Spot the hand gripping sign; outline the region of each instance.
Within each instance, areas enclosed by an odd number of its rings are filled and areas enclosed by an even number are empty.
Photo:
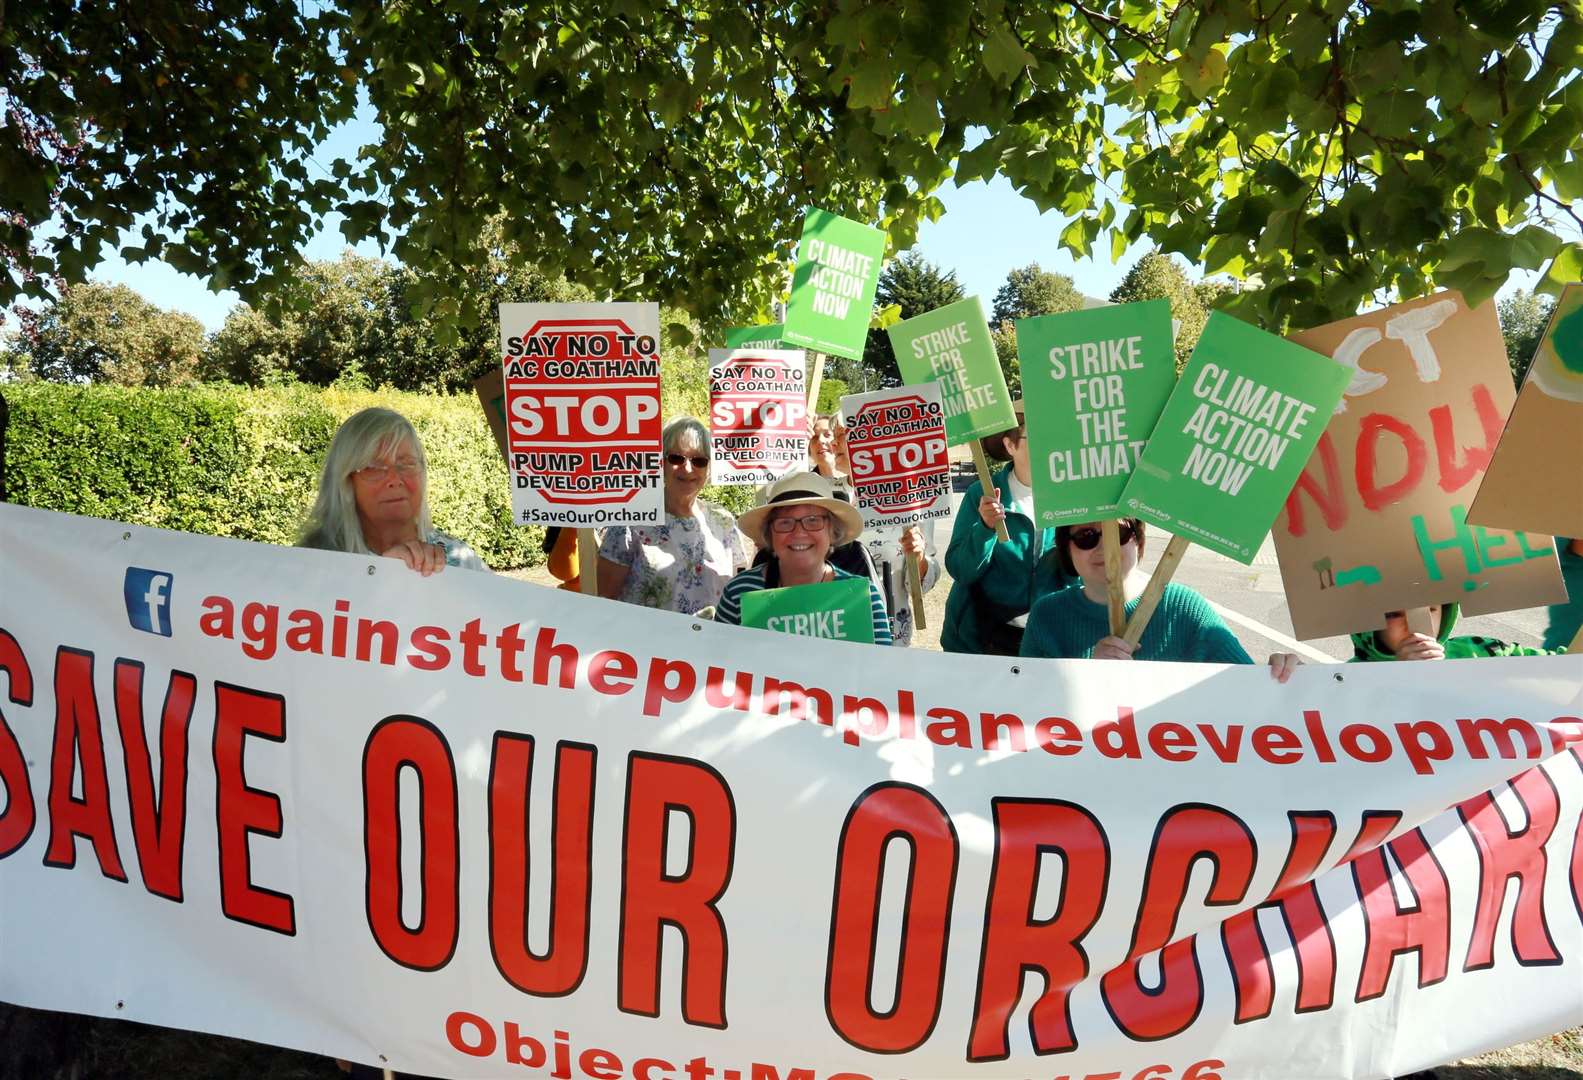
[[[867,527],[908,526],[951,516],[949,462],[939,385],[927,383],[843,397],[840,410],[846,427],[851,464],[851,483],[856,505]]]
[[[658,523],[663,505],[660,439],[659,344],[658,305],[616,303],[612,304],[501,304],[501,348],[514,513],[519,524],[593,526]]]
[[[802,350],[764,349],[710,349],[710,415],[714,460],[711,480],[720,484],[765,484],[806,462],[808,433],[804,359]]]

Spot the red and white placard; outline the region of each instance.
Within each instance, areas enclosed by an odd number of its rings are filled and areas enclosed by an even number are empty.
[[[927,383],[842,397],[842,415],[847,434],[853,495],[867,527],[909,526],[933,519],[949,518],[952,513],[950,467],[939,384]]]
[[[713,451],[712,481],[721,484],[764,484],[806,465],[808,437],[805,354],[801,349],[710,349],[710,416]]]

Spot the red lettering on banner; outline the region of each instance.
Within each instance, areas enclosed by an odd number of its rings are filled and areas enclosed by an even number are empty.
[[[671,756],[635,752],[630,755],[626,797],[618,977],[618,1006],[623,1012],[658,1017],[661,932],[666,925],[680,930],[684,944],[682,1014],[686,1023],[715,1028],[726,1028],[725,1004],[727,932],[717,906],[732,876],[737,815],[730,789],[719,773],[705,763]],[[669,870],[670,817],[673,811],[688,816],[690,839],[686,869],[673,875]]]
[[[1543,898],[1548,859],[1544,847],[1555,830],[1559,815],[1559,796],[1549,776],[1537,766],[1509,781],[1528,821],[1519,830],[1508,828],[1491,793],[1480,793],[1456,807],[1477,852],[1480,867],[1477,907],[1464,971],[1493,967],[1493,940],[1510,880],[1516,878],[1519,885],[1512,915],[1512,949],[1520,965],[1533,966],[1560,964],[1561,959],[1547,925]]]
[[[995,798],[992,802],[996,844],[988,893],[973,1018],[967,1054],[968,1061],[1005,1060],[1009,1055],[1009,1024],[1027,971],[1041,973],[1046,987],[1028,1014],[1032,1045],[1038,1054],[1073,1050],[1078,1044],[1071,1027],[1069,993],[1089,972],[1089,960],[1080,943],[1097,921],[1106,895],[1110,862],[1108,840],[1098,820],[1080,805],[1058,800]],[[1051,919],[1033,918],[1041,861],[1046,854],[1059,855],[1064,867],[1060,896]]]
[[[530,735],[496,732],[490,777],[490,877],[489,910],[491,951],[498,971],[518,990],[543,996],[560,996],[574,992],[586,973],[589,947],[594,780],[597,751],[593,745],[561,741],[555,751],[549,890],[549,943],[545,953],[534,953],[527,941],[531,855],[529,815],[535,741]]]
[[[1371,511],[1376,511],[1403,498],[1412,491],[1423,477],[1426,461],[1427,449],[1422,439],[1408,423],[1396,417],[1380,413],[1371,413],[1363,418],[1360,424],[1355,453],[1355,481],[1364,506]],[[1378,484],[1377,467],[1378,444],[1381,436],[1387,432],[1395,436],[1401,443],[1406,459],[1402,476],[1383,486]]]
[[[958,837],[943,807],[925,790],[905,784],[882,783],[867,789],[854,804],[842,827],[836,872],[825,996],[826,1013],[835,1032],[855,1047],[875,1053],[903,1053],[919,1047],[934,1030],[941,1006],[952,903],[959,853]],[[881,1013],[872,1006],[877,961],[877,932],[887,848],[896,838],[905,842],[910,850],[901,948],[893,1007]]]
[[[367,920],[374,939],[384,953],[397,964],[420,971],[432,971],[444,967],[454,954],[459,930],[459,845],[458,796],[453,756],[444,735],[430,722],[414,716],[394,715],[381,720],[370,733],[363,753],[362,776],[364,809],[365,895]],[[402,867],[403,841],[400,806],[400,781],[402,769],[412,769],[417,781],[421,893],[417,926],[408,928],[403,920],[405,882]]]
[[[695,692],[697,679],[693,666],[685,661],[674,661],[655,657],[650,665],[646,682],[643,713],[647,716],[658,717],[663,703],[679,703],[687,701]],[[675,682],[671,681],[670,676],[675,676]],[[710,669],[711,673],[720,669]]]
[[[1202,976],[1192,938],[1172,941],[1193,866],[1200,859],[1209,859],[1215,869],[1203,903],[1209,906],[1228,906],[1242,902],[1251,882],[1257,855],[1254,838],[1245,823],[1225,809],[1201,804],[1185,804],[1168,811],[1157,828],[1147,862],[1146,876],[1127,960],[1101,979],[1102,998],[1117,1026],[1134,1040],[1153,1041],[1179,1034],[1196,1019],[1203,1001]],[[1142,985],[1138,958],[1160,949],[1161,986],[1151,991]]]
[[[122,882],[128,881],[118,850],[111,814],[102,734],[93,678],[94,654],[62,646],[58,649],[54,677],[56,712],[49,797],[50,833],[44,865],[70,869],[76,864],[76,838],[90,839],[103,875]],[[80,775],[83,798],[73,796],[74,777]]]
[[[1455,460],[1457,445],[1449,405],[1442,405],[1428,411],[1432,433],[1436,448],[1439,473],[1438,484],[1442,491],[1452,494],[1486,470],[1503,433],[1506,415],[1495,406],[1489,389],[1481,383],[1472,388],[1472,402],[1482,429],[1484,445],[1478,448],[1463,447],[1464,461],[1459,465]]]
[[[1339,530],[1347,520],[1347,500],[1341,486],[1341,474],[1333,441],[1328,432],[1320,437],[1313,458],[1319,460],[1324,473],[1323,488],[1305,467],[1284,504],[1287,517],[1286,527],[1293,537],[1303,537],[1307,531],[1307,523],[1301,496],[1305,493],[1312,498],[1327,528],[1332,531]]]
[[[36,812],[26,760],[16,736],[4,714],[0,710],[0,785],[5,791],[5,810],[0,815],[0,860],[19,849],[31,835],[35,824]],[[33,677],[27,659],[13,636],[0,628],[0,668],[8,677],[8,698],[14,704],[31,707],[33,699]]]
[[[119,658],[114,667],[115,706],[122,745],[131,822],[141,874],[147,891],[181,903],[183,896],[183,860],[188,768],[188,735],[196,697],[196,678],[187,672],[172,671],[160,715],[160,778],[156,797],[142,702],[144,664]]]
[[[1570,879],[1572,897],[1580,919],[1583,919],[1583,816],[1580,816],[1579,823],[1574,835],[1571,858]],[[1572,744],[1571,753],[1580,770],[1583,770],[1583,745]]]
[[[1355,1001],[1362,1002],[1384,995],[1397,954],[1417,952],[1420,989],[1442,981],[1447,974],[1450,932],[1448,882],[1421,831],[1414,828],[1382,847],[1375,847],[1359,855],[1352,863],[1352,871],[1365,916],[1365,949]],[[1387,848],[1404,875],[1416,902],[1404,908],[1398,904],[1384,855]]]
[[[283,834],[283,816],[278,795],[248,786],[245,774],[245,745],[250,736],[284,744],[286,736],[285,702],[282,696],[219,682],[215,684],[215,723],[213,749],[216,782],[218,854],[222,909],[227,918],[288,935],[295,935],[294,901],[290,895],[253,884],[249,848],[249,836],[256,835],[279,839]]]

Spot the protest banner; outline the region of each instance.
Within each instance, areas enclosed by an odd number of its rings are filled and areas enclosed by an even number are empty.
[[[1284,686],[1258,668],[945,656],[765,634],[633,606],[613,620],[608,604],[479,573],[418,576],[391,560],[185,535],[0,505],[0,898],[6,916],[0,999],[23,1005],[219,1033],[427,1075],[482,1079],[526,1069],[581,1078],[990,1078],[1113,1075],[1161,1080],[1277,1080],[1392,1076],[1568,1027],[1583,1011],[1582,762],[1576,704],[1583,657],[1545,657],[1442,664],[1299,669]]]
[[[1295,342],[1336,359],[1350,374],[1348,386],[1272,531],[1296,637],[1305,639],[1382,628],[1386,613],[1457,601],[1470,614],[1525,608],[1565,598],[1551,537],[1468,524],[1466,513],[1497,444],[1515,395],[1493,302],[1470,311],[1458,292],[1445,292],[1292,335]]]
[[[722,336],[725,349],[778,349],[783,348],[782,336],[783,324],[775,323],[756,326],[727,328]]]
[[[940,386],[949,445],[970,444],[977,473],[984,493],[993,491],[990,468],[978,439],[1016,427],[1017,420],[978,296],[971,297],[892,325],[887,330],[902,378],[907,385],[934,382]],[[996,532],[1002,542],[1008,538],[1003,525]]]
[[[801,350],[747,348],[709,350],[709,389],[713,461],[710,480],[719,485],[764,485],[801,466],[807,461],[808,405],[805,399],[805,353]]]
[[[769,630],[801,636],[868,644],[873,644],[873,621],[868,579],[853,577],[827,582],[760,590],[743,595],[741,599],[741,626]]]
[[[514,514],[520,524],[593,526],[656,524],[663,514],[658,306],[654,304],[574,304],[500,304],[501,348]]]
[[[804,227],[797,250],[797,260],[781,335],[784,344],[857,360],[863,355],[887,239],[883,231],[816,208],[805,211]]]

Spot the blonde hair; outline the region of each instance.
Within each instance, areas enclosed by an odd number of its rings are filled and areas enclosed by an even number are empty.
[[[426,457],[415,429],[404,416],[388,408],[369,407],[346,419],[338,429],[325,456],[317,497],[299,536],[298,546],[373,555],[365,543],[351,479],[355,472],[377,460],[393,458],[401,449],[410,449],[419,467],[419,503],[416,522],[420,536],[427,536],[432,530],[427,494]]]

